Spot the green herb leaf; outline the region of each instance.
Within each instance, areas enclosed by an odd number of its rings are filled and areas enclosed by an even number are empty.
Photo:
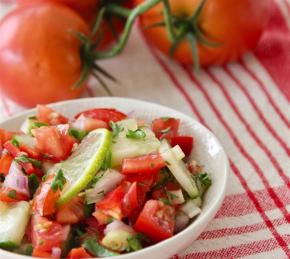
[[[19,247],[18,245],[11,241],[5,241],[7,242],[3,241],[5,242],[0,242],[0,248],[6,249],[7,250],[11,250],[15,249]]]
[[[19,147],[20,144],[19,143],[15,137],[16,136],[14,136],[11,141],[11,142],[14,146]]]
[[[164,168],[160,170],[158,178],[159,178],[159,181],[155,184],[156,185],[152,188],[157,189],[165,185],[169,182],[175,181],[174,180],[174,178],[170,171],[166,168]]]
[[[211,186],[212,182],[212,181],[209,176],[206,172],[202,173],[201,173],[197,175],[198,178],[202,185],[204,189],[208,189]]]
[[[34,121],[32,125],[32,128],[39,128],[44,126],[48,126],[49,124],[43,122],[35,121]]]
[[[16,191],[14,190],[10,190],[7,195],[8,197],[12,199],[16,199]]]
[[[166,193],[167,197],[171,200],[178,198],[178,196],[173,193],[169,191],[166,191]]]
[[[64,185],[66,181],[66,180],[61,169],[60,169],[54,178],[51,185],[51,189],[55,192],[59,189],[62,190]]]
[[[80,141],[82,141],[82,140],[87,134],[87,132],[75,129],[76,128],[70,128],[68,132],[69,132],[69,134],[75,138]]]
[[[140,239],[138,235],[134,235],[136,236],[130,237],[127,239],[129,247],[128,246],[127,252],[136,251],[141,250],[142,249],[142,245]]]
[[[30,158],[25,155],[22,155],[20,156],[16,158],[15,157],[15,161],[19,163],[20,162],[26,163],[30,163],[37,168],[41,169],[40,168],[42,167],[42,163],[38,160]]]
[[[107,152],[104,160],[101,167],[101,170],[106,170],[110,168],[111,168],[112,154],[111,150],[108,150]]]
[[[28,119],[35,120],[37,120],[37,117],[35,116],[29,116]]]
[[[168,206],[172,205],[171,201],[167,198],[160,198],[159,200],[165,204],[166,205],[170,205]]]
[[[93,255],[97,257],[107,257],[120,255],[118,253],[111,251],[100,245],[95,238],[91,238],[84,241],[83,246],[86,249]]]
[[[113,138],[119,137],[117,136],[121,133],[120,132],[124,131],[124,127],[123,126],[116,123],[112,121],[111,120],[109,124],[112,130],[113,136]]]
[[[39,182],[38,179],[35,174],[31,174],[28,178],[28,183],[31,196],[33,197],[34,194],[39,186]]]
[[[130,130],[129,129],[126,135],[127,138],[139,140],[144,140],[146,136],[146,134],[142,129],[138,129],[134,131]]]

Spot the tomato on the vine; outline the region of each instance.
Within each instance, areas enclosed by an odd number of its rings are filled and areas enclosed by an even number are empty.
[[[193,18],[198,6],[204,1],[198,0],[169,0],[172,16],[173,14],[173,24],[177,32],[181,34],[181,30],[190,31],[190,35],[185,33],[173,54],[173,58],[182,63],[189,64],[193,64],[192,47],[197,40],[197,48],[200,65],[219,64],[236,59],[245,52],[255,47],[260,37],[268,19],[269,6],[270,0],[257,1],[249,0],[231,1],[233,0],[211,0],[205,1],[200,13],[196,19]],[[151,9],[141,16],[141,21],[142,31],[148,41],[164,53],[170,56],[170,50],[172,47],[172,43],[169,38],[166,28],[160,24],[164,22],[163,12],[164,8],[162,3]],[[135,4],[140,4],[145,0],[135,0]],[[199,36],[201,32],[204,36]],[[154,26],[159,24],[160,26]]]
[[[85,20],[90,27],[93,25],[99,12],[103,5],[106,5],[108,1],[94,0],[17,0],[18,4],[22,5],[27,4],[51,2],[63,4],[74,10],[76,12]],[[103,20],[97,33],[96,38],[98,38],[99,42],[97,49],[102,50],[107,49],[111,44],[111,43],[115,42],[119,35],[123,30],[125,22],[125,19],[122,18],[115,15],[110,15],[106,14]],[[113,0],[109,3],[119,4],[124,7],[129,8],[133,8],[133,0]]]
[[[80,87],[76,89],[72,89],[72,87],[80,77],[83,67],[82,61],[80,55],[81,42],[75,32],[80,32],[88,35],[89,29],[87,25],[80,16],[65,6],[54,4],[38,4],[36,5],[19,7],[9,13],[0,23],[0,32],[1,36],[0,47],[0,88],[2,92],[13,100],[25,106],[34,106],[39,103],[47,103],[79,97],[84,89],[84,84]]]

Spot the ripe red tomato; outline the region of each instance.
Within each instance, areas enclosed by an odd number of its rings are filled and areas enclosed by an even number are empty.
[[[236,59],[245,52],[255,47],[261,35],[269,16],[269,8],[270,0],[257,1],[249,0],[241,0],[237,1],[227,0],[207,0],[200,14],[197,24],[201,32],[212,42],[218,43],[214,46],[206,46],[203,44],[198,43],[198,52],[201,65],[219,64]],[[159,23],[163,21],[163,5],[159,4],[141,16],[141,25],[145,36],[153,45],[166,54],[169,55],[172,44],[168,37],[165,26],[153,27],[147,28],[153,24]],[[172,13],[175,17],[182,18],[189,18],[194,14],[197,7],[201,1],[199,0],[169,0]],[[182,63],[189,64],[193,64],[191,47],[187,39],[184,39],[177,48],[174,54],[174,59]],[[135,0],[135,4],[140,4],[145,0]]]
[[[174,147],[175,145],[179,145],[183,152],[184,152],[185,156],[189,156],[191,153],[193,146],[194,140],[192,136],[174,136],[176,137],[172,137],[171,142],[171,146]]]
[[[79,79],[82,69],[82,61],[80,55],[81,41],[76,37],[75,32],[80,32],[87,34],[89,30],[85,22],[74,12],[64,6],[53,4],[40,4],[36,5],[19,7],[11,12],[1,21],[0,26],[1,41],[0,42],[0,88],[2,92],[15,101],[22,105],[31,107],[41,103],[47,103],[79,97],[84,89],[84,85],[77,89],[72,89],[73,84]]]
[[[4,174],[6,176],[9,172],[10,167],[14,158],[10,154],[6,153],[3,153],[0,159],[0,174]]]
[[[13,134],[12,132],[7,131],[3,129],[0,129],[0,151],[4,143],[8,141],[12,138]]]
[[[87,23],[90,27],[94,24],[97,15],[102,5],[107,4],[99,0],[17,0],[18,4],[23,5],[32,4],[41,2],[42,3],[49,2],[60,3],[65,5],[77,12]],[[118,36],[123,30],[125,22],[125,19],[111,15],[110,18],[107,15],[101,24],[98,32],[95,38],[101,37],[98,48],[99,50],[103,50],[108,48],[111,44],[111,43],[115,42]],[[121,1],[117,0],[111,0],[110,3],[114,3],[119,4],[127,8],[132,8],[133,4],[133,0],[125,0]]]
[[[161,118],[155,119],[152,123],[152,129],[158,139],[165,139],[169,140],[173,137],[177,136],[179,127],[180,121],[179,119],[171,118],[163,117],[165,118]]]
[[[61,114],[48,107],[44,105],[38,105],[37,108],[37,120],[41,122],[46,123],[50,125],[53,125],[64,124],[68,123],[68,119]]]
[[[54,214],[56,211],[56,207],[55,205],[60,196],[60,190],[58,189],[54,192],[51,187],[52,182],[55,176],[55,174],[50,174],[44,183],[43,181],[42,183],[37,190],[34,196],[33,205],[33,211],[38,214],[42,216],[48,216]]]
[[[47,126],[35,129],[33,129],[33,133],[36,139],[36,147],[39,151],[41,153],[54,161],[58,161],[65,160],[71,153],[74,143],[76,143],[75,139],[69,135],[68,131],[69,125],[65,124],[66,125],[52,126]]]
[[[2,186],[0,190],[0,201],[9,203],[11,202],[24,201],[28,201],[29,199],[30,198],[26,195],[22,193],[18,192],[15,190],[9,187],[6,187]]]
[[[164,204],[163,202],[155,200],[150,200],[146,202],[146,203],[135,224],[134,229],[139,232],[143,233],[155,242],[159,242],[172,236],[174,228],[175,222],[175,211],[173,207]]]
[[[56,220],[58,223],[65,224],[75,224],[79,222],[84,219],[85,215],[84,214],[84,201],[82,198],[75,196],[77,197],[72,198],[69,202],[61,206],[57,211],[56,216]]]
[[[80,247],[76,248],[73,248],[69,253],[66,258],[71,259],[76,259],[87,258],[91,258],[94,257],[90,255],[85,249],[86,248]]]
[[[157,172],[162,168],[165,167],[165,162],[163,158],[162,158],[160,154],[150,154],[142,156],[138,157],[132,158],[127,158],[123,160],[122,167],[122,173],[127,175],[130,174],[142,174],[140,175],[149,174],[153,174]]]
[[[107,122],[105,123],[109,123],[111,121],[116,122],[124,119],[127,118],[127,115],[115,109],[107,108],[95,108],[97,109],[92,109],[85,111],[82,112],[76,115],[75,118],[77,118],[81,116],[82,115],[89,118],[101,120]]]
[[[70,226],[68,225],[61,225],[58,223],[47,219],[36,214],[37,215],[33,215],[32,220],[32,243],[33,247],[39,251],[47,252],[51,252],[52,248],[55,247],[61,247],[66,239],[68,238],[70,230]]]

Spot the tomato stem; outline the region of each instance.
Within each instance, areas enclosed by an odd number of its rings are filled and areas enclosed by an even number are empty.
[[[176,35],[175,33],[173,24],[172,19],[170,4],[169,4],[168,0],[163,0],[164,9],[163,10],[165,26],[166,26],[169,39],[173,42],[177,41],[176,40]]]
[[[96,52],[93,54],[95,59],[104,59],[113,57],[121,53],[125,46],[127,42],[134,23],[139,16],[147,11],[159,3],[164,0],[148,0],[143,3],[128,13],[129,15],[125,26],[124,31],[120,38],[120,39],[116,45],[110,50],[106,52]],[[121,7],[116,9],[110,9],[117,11],[117,9],[120,11]],[[127,13],[120,12],[119,15],[120,14],[126,14],[127,16]]]

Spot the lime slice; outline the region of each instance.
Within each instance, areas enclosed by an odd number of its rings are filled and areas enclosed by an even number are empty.
[[[88,134],[77,148],[67,160],[55,166],[54,170],[58,170],[61,169],[68,183],[63,190],[59,199],[57,202],[57,207],[65,203],[66,203],[84,189],[96,174],[100,168],[106,156],[107,152],[111,147],[112,139],[111,132],[106,129],[96,129]]]

